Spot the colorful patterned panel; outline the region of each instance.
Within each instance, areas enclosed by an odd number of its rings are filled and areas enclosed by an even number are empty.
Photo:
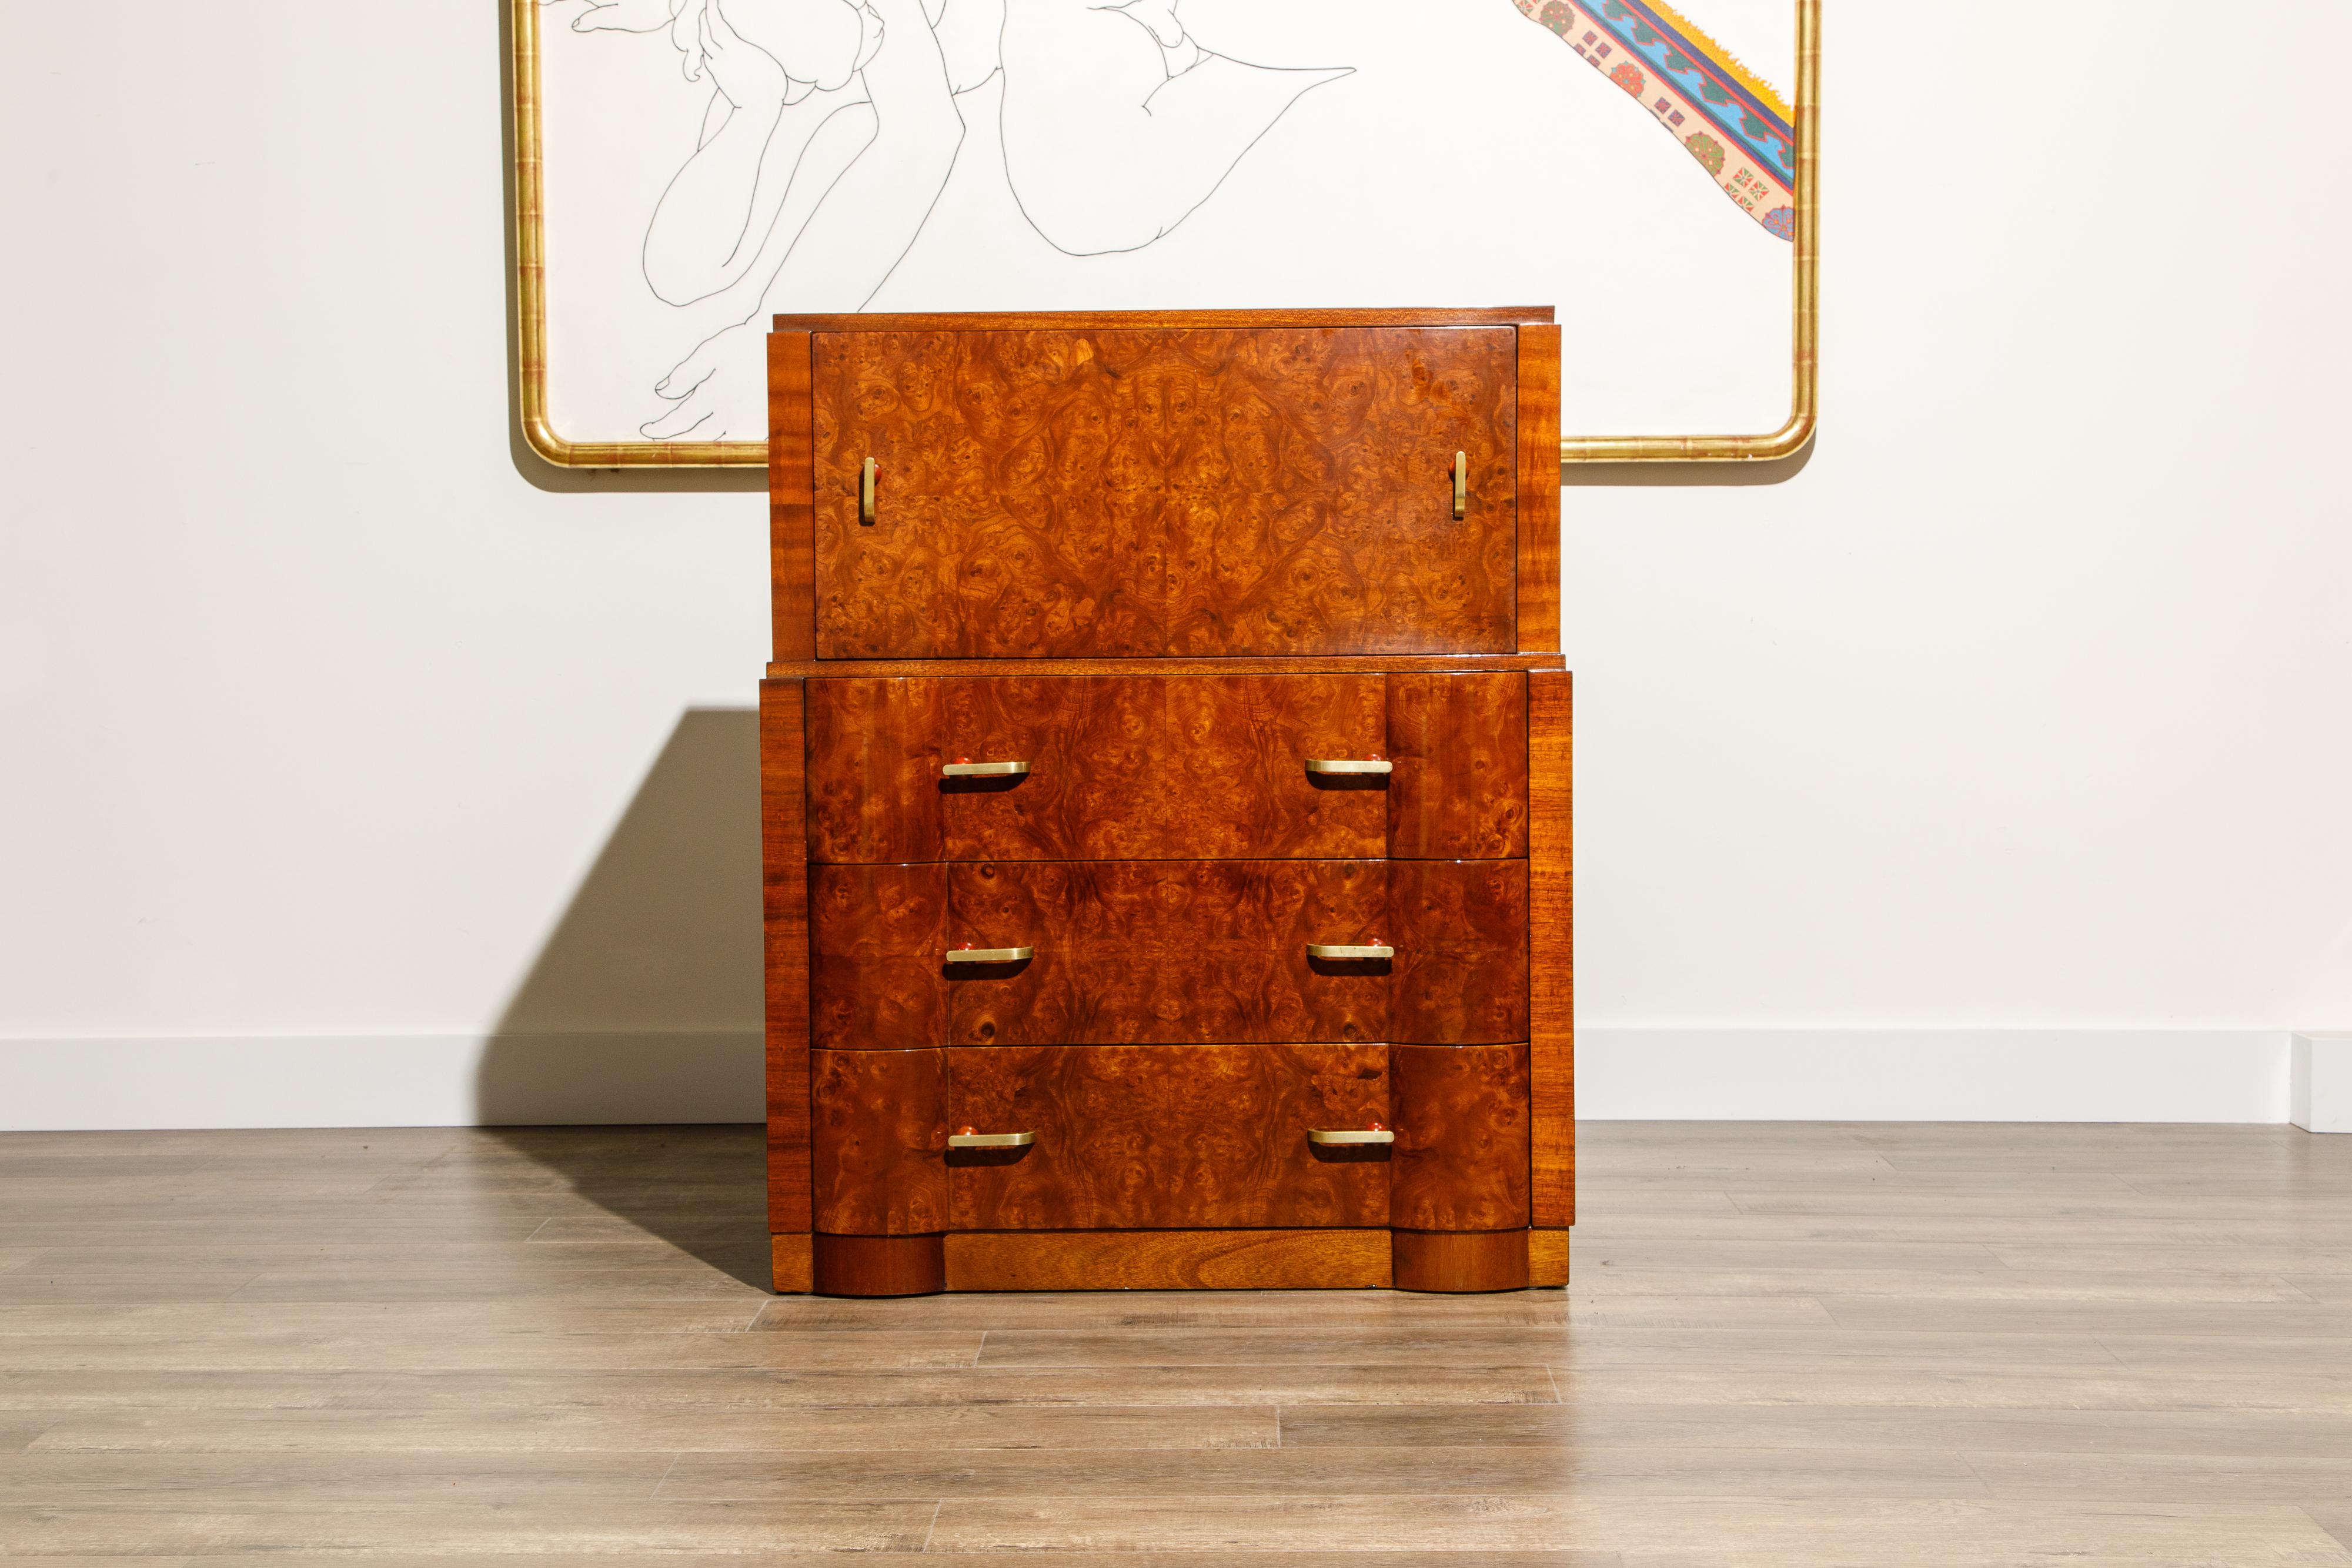
[[[1685,147],[1727,195],[1769,233],[1785,241],[1793,239],[1795,222],[1796,153],[1791,110],[1774,90],[1669,7],[1652,0],[1596,0],[1591,5],[1562,0],[1514,0],[1521,11],[1564,39],[1589,63],[1643,106]]]

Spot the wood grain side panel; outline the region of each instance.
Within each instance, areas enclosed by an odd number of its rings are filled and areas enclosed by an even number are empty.
[[[1324,780],[1305,771],[1307,758],[1382,755],[1385,687],[1379,675],[1318,675],[956,679],[945,683],[950,756],[979,761],[1025,759],[1033,770],[1020,779],[950,783],[945,802],[950,859],[1375,858],[1385,852],[1384,818],[1378,780]]]
[[[1560,543],[1561,465],[1559,443],[1560,328],[1551,325],[1524,324],[1517,332],[1517,648],[1528,652],[1552,652],[1560,649]]]
[[[1321,1148],[1307,1142],[1308,1129],[1366,1128],[1390,1121],[1387,1048],[1370,1045],[1230,1045],[955,1048],[950,1051],[950,1124],[958,1130],[1034,1133],[1036,1143],[1024,1150],[956,1151],[949,1157],[951,1228],[958,1230],[1380,1226],[1388,1221],[1387,1150],[1377,1147]]]
[[[946,1166],[947,1063],[942,1049],[918,1051],[817,1051],[813,1053],[812,1118],[814,1229],[830,1234],[902,1235],[940,1231],[947,1227],[950,1197]]]
[[[1034,956],[1023,964],[961,970],[950,983],[951,1043],[961,1045],[1377,1041],[1387,1035],[1389,979],[1381,965],[1309,959],[1306,945],[1372,942],[1387,925],[1386,866],[1380,861],[1097,862],[1028,862],[1000,861],[950,866],[950,941],[981,948],[1034,946]]]
[[[808,774],[809,860],[826,862],[903,862],[932,861],[942,858],[943,825],[940,768],[945,727],[940,682],[931,679],[854,679],[812,680],[808,689]]]
[[[810,1293],[814,1289],[812,1236],[806,1232],[772,1235],[772,1290],[778,1294]]]
[[[1524,1043],[1470,1047],[1391,1046],[1391,1078],[1397,1132],[1391,1173],[1391,1221],[1402,1230],[1460,1231],[1523,1228],[1529,1224],[1528,1056]]]
[[[946,1288],[956,1291],[1175,1290],[1179,1289],[1359,1290],[1388,1288],[1391,1276],[1391,1241],[1386,1229],[1215,1229],[1089,1232],[950,1233],[945,1239]]]
[[[760,696],[764,1003],[764,1060],[769,1222],[771,1232],[806,1231],[810,1223],[809,1126],[810,964],[803,780],[803,682],[762,681]]]
[[[1538,673],[1528,676],[1530,798],[1529,926],[1530,1041],[1534,1179],[1534,1224],[1549,1228],[1574,1224],[1575,1180],[1571,677],[1565,673]]]
[[[946,1289],[942,1238],[937,1234],[919,1236],[860,1236],[817,1234],[812,1239],[814,1288],[817,1294],[850,1297],[895,1297],[938,1293]]]
[[[850,331],[814,337],[812,378],[818,650],[824,658],[1507,652],[1516,647],[1517,353],[1513,329],[1259,328],[1250,330]],[[881,465],[876,524],[859,526],[856,477],[869,455]],[[1452,516],[1452,467],[1456,450],[1468,454],[1471,497],[1465,518]]]
[[[1389,1008],[1389,1038],[1395,1041],[1452,1045],[1525,1040],[1528,1033],[1528,925],[1530,916],[1527,862],[1520,861],[1398,861],[1389,864],[1389,916],[1396,949]]]
[[[836,1049],[907,1049],[943,1044],[948,1024],[948,986],[940,960],[948,941],[948,875],[943,865],[819,865],[810,869],[812,1035],[814,1045]]]
[[[811,336],[805,331],[773,331],[767,340],[769,365],[769,478],[771,500],[771,563],[773,657],[778,660],[805,660],[815,656],[814,521],[812,483],[813,436],[810,368]]]
[[[1435,1292],[1485,1292],[1525,1289],[1529,1283],[1529,1242],[1526,1230],[1461,1233],[1430,1233],[1399,1230],[1392,1232],[1392,1281],[1395,1289]]]
[[[1399,858],[1436,860],[1525,857],[1527,851],[1526,677],[1517,674],[1394,674],[1387,680],[1386,745],[1395,768],[1389,789],[1389,853]]]

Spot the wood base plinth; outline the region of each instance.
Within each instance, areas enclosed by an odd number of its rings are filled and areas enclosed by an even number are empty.
[[[1530,1282],[1529,1232],[1519,1229],[1490,1232],[1427,1232],[1399,1230],[1392,1232],[1392,1281],[1395,1289],[1433,1292],[1481,1292],[1525,1289]]]
[[[1390,1284],[1390,1247],[1386,1229],[1244,1229],[959,1233],[947,1237],[946,1265],[949,1288],[959,1291],[1174,1290],[1182,1289],[1378,1289]]]
[[[773,1291],[778,1294],[810,1293],[814,1284],[812,1236],[803,1233],[772,1235],[772,1276]]]
[[[817,1234],[813,1237],[814,1290],[817,1294],[860,1297],[887,1297],[938,1293],[947,1288],[940,1234],[887,1237]]]
[[[775,1291],[857,1297],[891,1297],[956,1291],[1238,1289],[1242,1290],[1394,1289],[1437,1292],[1483,1292],[1568,1283],[1570,1232],[1561,1228],[1468,1233],[1345,1228],[981,1232],[881,1237],[818,1234],[771,1236]]]
[[[1570,1230],[1563,1228],[1532,1228],[1528,1232],[1528,1283],[1531,1287],[1564,1287],[1570,1281]]]

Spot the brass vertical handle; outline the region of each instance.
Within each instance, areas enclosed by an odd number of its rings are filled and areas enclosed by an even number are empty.
[[[1462,519],[1466,516],[1467,496],[1467,463],[1465,452],[1457,451],[1454,459],[1453,515],[1455,519]]]
[[[868,456],[862,465],[859,489],[859,520],[861,525],[871,526],[876,522],[876,493],[878,465],[875,459]],[[1457,500],[1457,517],[1460,515]]]

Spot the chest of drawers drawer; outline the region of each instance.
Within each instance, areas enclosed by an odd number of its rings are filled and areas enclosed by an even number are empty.
[[[889,1051],[818,1051],[814,1075],[816,1226],[837,1234],[916,1235],[941,1231],[1401,1226],[1428,1231],[1504,1231],[1529,1223],[1528,1046],[1443,1047],[1274,1043],[1178,1046],[992,1047]]]
[[[1528,894],[1525,862],[1249,861],[1244,862],[1008,862],[812,868],[812,1039],[824,1049],[903,1049],[925,1044],[1008,1045],[1284,1041],[1482,1043],[1527,1038]]]
[[[1510,672],[1463,674],[1084,676],[825,679],[808,682],[806,783],[810,857],[818,862],[1269,858],[1513,858],[1527,854],[1526,676]]]

